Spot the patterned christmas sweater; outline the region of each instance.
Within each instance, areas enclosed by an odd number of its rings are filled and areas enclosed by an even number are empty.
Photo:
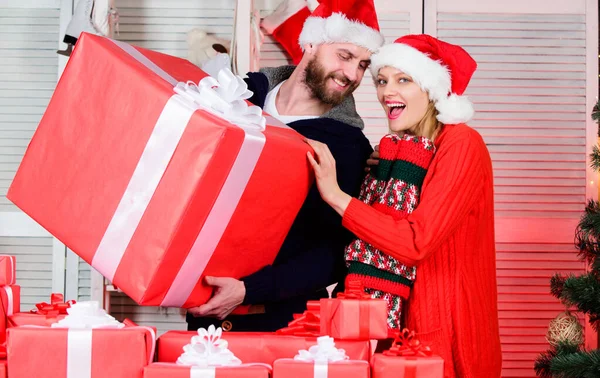
[[[408,135],[400,137],[394,134],[383,136],[379,146],[380,158],[378,166],[373,167],[362,184],[359,200],[398,220],[405,218],[412,213],[418,204],[422,184],[436,149],[430,139]],[[402,299],[407,299],[416,276],[416,268],[404,264],[360,239],[356,239],[346,248],[345,255],[349,270],[347,280],[359,280],[364,284],[366,292],[374,298],[384,299],[388,304],[388,326],[391,330],[400,328]]]

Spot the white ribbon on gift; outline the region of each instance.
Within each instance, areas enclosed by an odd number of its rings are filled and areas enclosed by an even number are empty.
[[[13,291],[11,286],[7,285],[3,287],[3,288],[6,293],[7,298],[7,302],[6,315],[8,316],[12,316],[14,312],[13,310],[14,308],[14,296]]]
[[[110,40],[140,63],[174,86],[175,94],[168,100],[157,121],[128,185],[95,253],[91,265],[110,280],[114,280],[115,273],[149,203],[172,157],[192,114],[198,109],[202,109],[222,118],[241,128],[245,134],[243,143],[225,182],[200,232],[163,301],[161,306],[181,307],[190,295],[212,256],[236,208],[261,154],[266,140],[262,132],[265,128],[266,122],[259,107],[248,106],[244,100],[251,95],[244,81],[226,70],[219,72],[217,80],[207,76],[197,85],[189,83],[180,83],[133,47],[120,41]],[[281,122],[273,122],[269,124],[285,127]]]
[[[67,309],[68,315],[59,322],[51,325],[54,328],[67,328],[67,361],[66,378],[92,378],[92,355],[93,333],[93,329],[123,329],[125,325],[117,321],[104,310],[99,307],[99,303],[94,301],[88,302],[77,302]],[[152,328],[136,326],[127,329],[141,328],[149,332],[152,339],[152,345],[150,353],[148,357],[148,364],[152,363],[154,355],[156,340],[156,333]],[[47,328],[47,327],[25,326],[31,328]]]
[[[178,365],[191,366],[190,374],[190,378],[214,378],[216,375],[216,367],[231,366],[240,366],[242,361],[238,358],[229,350],[227,341],[221,338],[222,334],[222,329],[210,324],[208,330],[203,328],[198,329],[198,335],[191,338],[190,343],[183,347],[184,353],[180,355],[176,362]]]
[[[346,354],[344,349],[339,349],[335,347],[334,339],[328,336],[323,336],[318,338],[317,339],[317,345],[312,346],[307,350],[300,350],[298,354],[294,358],[294,360],[314,363],[314,378],[327,378],[328,374],[328,364],[331,362],[340,362],[350,359]]]

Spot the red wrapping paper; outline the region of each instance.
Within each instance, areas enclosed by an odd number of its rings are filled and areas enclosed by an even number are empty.
[[[244,363],[263,363],[271,365],[278,359],[294,357],[300,350],[306,350],[311,346],[316,344],[316,338],[281,335],[270,333],[224,332],[222,336],[228,343],[228,348]],[[175,362],[183,352],[183,346],[190,343],[190,338],[198,333],[193,331],[169,331],[159,337],[157,344],[158,362]],[[336,347],[345,350],[350,359],[368,361],[371,355],[370,342],[366,341],[336,341]]]
[[[10,378],[19,378],[42,377],[47,378],[81,378],[67,375],[69,329],[54,328],[17,327],[8,330],[8,363],[10,367]],[[91,378],[143,378],[143,368],[148,365],[150,355],[152,348],[152,341],[149,331],[142,328],[131,328],[120,329],[94,329],[92,333],[91,356]]]
[[[315,372],[315,366],[313,362],[297,361],[293,359],[278,359],[273,366],[273,378],[369,378],[370,368],[369,363],[365,361],[352,361],[352,360],[337,362],[332,362],[327,365],[327,376],[322,376]]]
[[[320,316],[321,326],[321,333],[332,337],[338,340],[372,340],[385,339],[388,337],[387,316],[387,305],[384,300],[370,299],[321,299],[321,306]]]
[[[166,363],[154,363],[144,368],[144,378],[190,378],[203,377],[200,372],[192,372],[192,367]],[[218,367],[214,368],[215,378],[269,378],[271,369],[267,366],[254,364],[229,367]],[[191,375],[195,373],[197,375]]]
[[[31,313],[17,313],[13,315],[8,317],[8,326],[9,328],[28,325],[31,326],[46,326],[48,327],[57,322],[63,319],[67,315],[61,315],[49,314],[47,315]]]
[[[7,361],[5,360],[0,360],[0,378],[7,378],[8,375],[7,370]]]
[[[108,39],[88,34],[82,34],[32,140],[9,190],[7,197],[67,246],[107,277],[137,303],[145,305],[167,305],[163,301],[202,229],[240,151],[245,134],[242,129],[218,117],[199,110],[193,113],[160,181],[130,239],[112,277],[92,261],[161,114],[174,93],[173,85],[157,75]],[[264,135],[266,142],[256,166],[228,223],[217,245],[202,274],[241,278],[272,263],[311,185],[312,174],[305,155],[310,149],[301,135],[289,128],[267,125]],[[207,75],[186,60],[143,49],[136,50],[178,81],[198,81]],[[177,307],[189,308],[203,304],[213,291],[200,280],[182,280],[192,283],[191,293]]]
[[[0,255],[0,286],[9,285],[14,285],[16,282],[16,261],[15,256],[7,255]]]
[[[373,356],[371,364],[372,368],[372,378],[444,378],[444,362],[442,358],[438,356],[401,357],[399,356],[388,356],[378,353]]]
[[[0,344],[3,344],[6,340],[6,330],[10,325],[7,319],[14,314],[18,313],[20,310],[20,286],[16,285],[6,286],[0,287]]]

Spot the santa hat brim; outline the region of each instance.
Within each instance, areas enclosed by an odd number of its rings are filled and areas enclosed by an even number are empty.
[[[366,48],[373,53],[384,44],[384,38],[380,32],[357,21],[350,20],[340,13],[334,13],[327,18],[317,17],[310,17],[306,19],[299,37],[299,44],[304,51],[304,45],[309,44],[338,43],[349,43]]]
[[[387,66],[396,68],[410,76],[415,83],[419,85],[421,89],[427,92],[430,98],[435,104],[438,111],[438,121],[447,124],[454,124],[467,122],[472,118],[474,111],[471,102],[464,96],[459,96],[451,93],[451,74],[445,65],[438,61],[432,59],[427,55],[409,45],[398,43],[391,43],[380,48],[371,58],[371,71],[373,78],[376,78],[380,69]]]

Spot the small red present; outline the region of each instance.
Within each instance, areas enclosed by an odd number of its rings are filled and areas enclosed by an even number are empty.
[[[444,378],[444,362],[442,358],[434,355],[428,347],[420,343],[414,332],[405,329],[398,333],[390,350],[386,351],[382,354],[377,353],[373,357],[371,362],[373,378]]]
[[[224,332],[222,338],[228,342],[229,349],[244,363],[263,363],[272,365],[275,360],[282,358],[288,358],[295,355],[299,350],[308,348],[316,343],[316,337],[305,337],[286,335],[280,335],[272,333]],[[183,347],[189,343],[191,337],[199,334],[194,331],[168,331],[158,338],[157,347],[158,362],[175,362],[183,351]],[[341,340],[337,342],[338,348],[343,348],[351,359],[369,361],[372,354],[369,341],[345,341]]]
[[[4,344],[6,340],[6,330],[10,325],[7,321],[8,318],[14,314],[20,312],[20,286],[16,285],[8,285],[0,288],[0,313],[0,344]]]
[[[73,305],[69,310],[69,315],[51,327],[26,326],[10,328],[8,332],[7,352],[11,378],[25,378],[42,376],[46,378],[142,378],[143,368],[153,361],[155,342],[155,330],[148,327],[127,327],[102,311],[96,302],[83,302]]]
[[[251,95],[241,78],[224,70],[214,79],[186,60],[135,47],[119,41],[83,33],[80,38],[8,191],[7,197],[25,212],[139,304],[189,308],[203,304],[212,295],[212,288],[204,283],[203,276],[244,277],[273,262],[312,184],[313,175],[305,155],[311,150],[300,134],[273,118],[264,116],[258,107],[249,107],[244,99]]]
[[[312,346],[307,350],[300,350],[294,358],[279,359],[274,362],[273,371],[273,378],[369,378],[370,368],[368,361],[356,360],[350,360],[343,349],[337,349],[334,341],[331,337],[325,336],[317,338],[317,344]]]
[[[16,263],[15,256],[7,255],[0,255],[0,286],[9,285],[14,285],[16,282]]]
[[[23,326],[44,326],[49,327],[53,324],[63,319],[66,315],[45,314],[27,313],[17,313],[8,317],[8,328]]]
[[[0,378],[7,378],[8,375],[7,370],[7,361],[5,360],[0,360]]]
[[[268,365],[258,364],[246,364],[234,366],[204,367],[179,365],[174,363],[154,363],[144,368],[144,378],[203,378],[207,377],[220,378],[269,378],[271,370]]]
[[[344,293],[339,293],[336,299],[321,299],[320,320],[321,330],[321,334],[330,336],[337,340],[378,340],[388,338],[387,314],[388,316],[387,304],[384,300],[374,299],[364,292],[362,285],[358,282],[355,284],[350,283]]]

